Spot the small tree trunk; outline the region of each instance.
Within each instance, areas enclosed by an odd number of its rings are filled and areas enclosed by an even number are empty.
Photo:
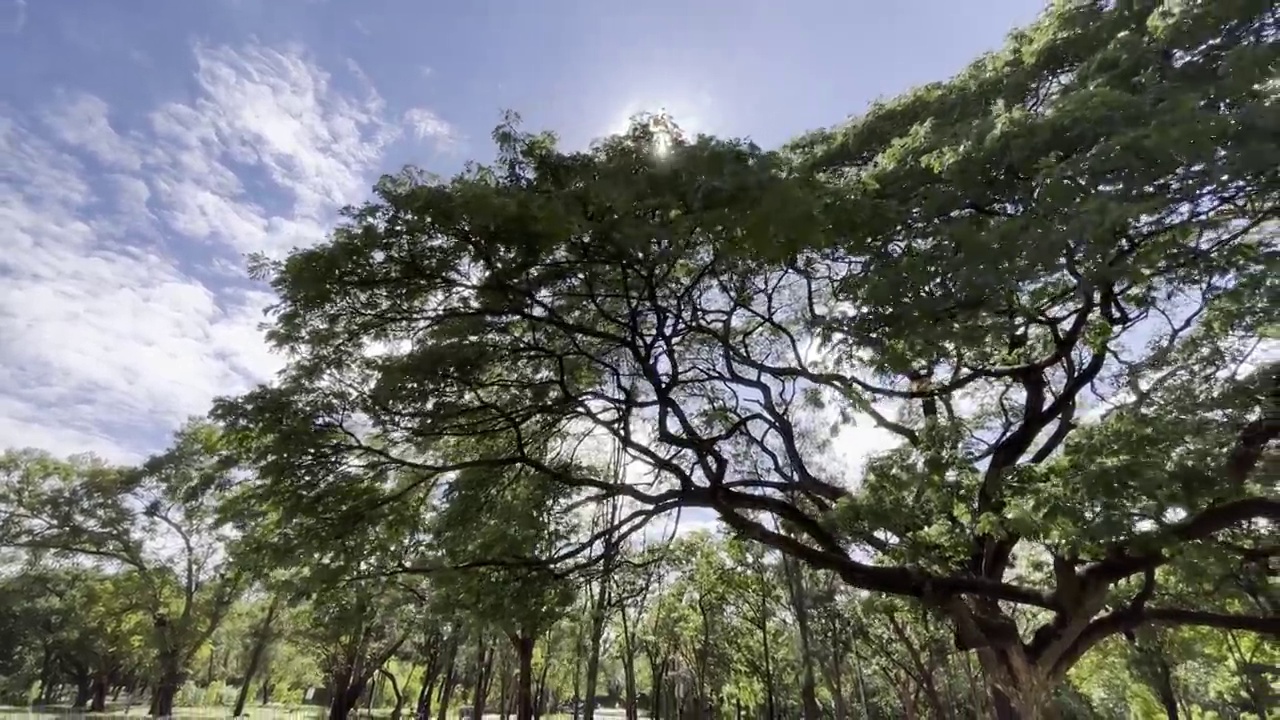
[[[477,650],[477,677],[474,692],[473,713],[476,720],[480,720],[484,714],[490,682],[492,677],[493,655],[492,646],[487,643],[485,637],[481,634]]]
[[[623,643],[621,656],[623,669],[625,720],[638,720],[638,706],[636,672],[635,664],[636,658],[636,642],[630,626],[626,604],[621,607],[619,614],[622,627]]]
[[[418,695],[415,707],[415,720],[427,720],[430,714],[430,710],[429,706],[431,693],[434,691],[434,680],[424,678],[422,686]]]
[[[601,650],[603,634],[609,602],[609,575],[612,562],[607,561],[594,604],[591,622],[590,644],[587,660],[585,688],[585,704],[583,720],[594,720],[596,695],[600,668]]]
[[[660,720],[663,716],[663,700],[664,684],[663,680],[666,670],[666,662],[657,660],[654,654],[646,650],[646,656],[649,661],[651,678],[651,693],[650,700],[652,720]]]
[[[500,709],[499,709],[501,720],[508,720],[510,704],[510,668],[508,660],[509,656],[505,652],[499,669],[500,677]]]
[[[85,708],[89,701],[92,691],[92,677],[87,669],[77,669],[75,674],[76,688],[76,694],[72,704],[73,709],[80,709]],[[51,685],[45,688],[51,688]]]
[[[90,712],[105,712],[110,681],[108,672],[100,671],[95,677],[91,693]]]
[[[391,714],[391,720],[400,720],[403,709],[404,701],[404,697],[396,677],[384,667],[378,670],[387,680],[391,686],[395,701],[395,704]]]
[[[516,720],[534,720],[533,672],[532,663],[534,647],[534,638],[527,634],[522,634],[512,638],[518,661],[518,674],[516,700]]]
[[[581,658],[582,644],[581,637],[579,637],[575,650],[572,696],[573,701],[572,714],[572,720],[580,720],[582,695],[581,691],[582,675],[582,656]]]
[[[827,642],[831,653],[830,661],[824,668],[824,674],[834,705],[835,720],[847,720],[849,714],[848,699],[845,692],[843,677],[843,672],[845,648],[840,638],[834,637],[834,633],[829,633]]]
[[[457,643],[452,643],[447,653],[448,657],[445,666],[444,678],[441,691],[440,706],[437,720],[446,720],[454,688],[457,683],[456,663]]]
[[[38,703],[45,704],[49,704],[48,700],[51,688],[54,684],[54,671],[53,654],[47,645],[42,648],[42,657],[39,684],[36,695]]]
[[[763,670],[768,717],[769,720],[777,720],[776,694],[769,639],[767,608],[762,598],[761,611],[761,629]],[[701,694],[700,690],[700,702],[703,702]]]
[[[237,718],[243,715],[250,691],[253,679],[259,669],[263,655],[269,643],[272,625],[276,615],[280,601],[280,595],[274,595],[264,618],[255,633],[254,642],[252,647],[248,664],[238,692],[232,715]],[[266,685],[264,682],[264,697],[263,704],[266,705]]]
[[[441,673],[446,671],[444,664],[448,663],[451,667],[456,639],[451,635],[446,638],[441,638],[441,645],[435,647],[429,658],[428,664],[424,671],[422,688],[419,694],[415,714],[416,720],[428,720],[431,715],[431,703],[436,684],[440,677]]]
[[[807,590],[804,585],[804,578],[797,564],[787,556],[783,554],[783,563],[788,582],[789,597],[797,623],[797,628],[800,644],[800,655],[802,674],[801,696],[804,720],[818,720],[820,716],[816,692],[816,685],[811,646]]]
[[[161,670],[155,687],[153,691],[150,713],[154,718],[168,718],[173,716],[176,694],[183,684],[184,678],[177,659],[172,657],[161,659]]]
[[[534,710],[534,716],[535,720],[540,719],[547,709],[549,692],[548,694],[547,677],[550,666],[550,662],[544,662],[536,684]]]

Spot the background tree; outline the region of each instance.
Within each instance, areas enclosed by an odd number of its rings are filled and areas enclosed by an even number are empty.
[[[172,715],[174,696],[182,685],[193,657],[222,621],[240,589],[240,576],[226,564],[227,548],[211,490],[228,469],[220,461],[220,436],[213,427],[195,422],[178,434],[173,449],[136,469],[110,467],[87,455],[63,461],[35,451],[6,454],[0,464],[5,480],[0,501],[9,511],[0,526],[0,543],[65,556],[103,560],[134,575],[140,595],[138,607],[150,617],[155,679],[151,714],[163,717]]]

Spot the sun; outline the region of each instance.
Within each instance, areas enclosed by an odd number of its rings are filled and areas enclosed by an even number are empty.
[[[669,156],[677,143],[681,142],[686,136],[685,130],[672,113],[660,106],[657,110],[643,109],[636,109],[626,114],[626,119],[614,123],[610,136],[626,135],[637,130],[646,131],[651,138],[653,153],[659,157]]]
[[[653,148],[655,155],[662,157],[670,155],[675,146],[686,139],[696,136],[702,129],[701,117],[706,110],[705,103],[691,102],[666,102],[654,98],[646,101],[634,100],[626,103],[607,126],[606,136],[626,135],[632,130],[633,122],[639,119],[646,123],[648,129],[654,137]]]

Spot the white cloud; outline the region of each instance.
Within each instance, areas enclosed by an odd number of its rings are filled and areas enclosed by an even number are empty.
[[[457,135],[452,126],[440,118],[437,114],[426,108],[414,108],[404,113],[404,124],[409,127],[417,138],[421,140],[432,140],[441,145],[450,145],[457,141]]]
[[[195,47],[197,95],[153,108],[142,127],[120,133],[109,104],[88,93],[61,93],[36,112],[21,114],[0,106],[0,176],[21,179],[0,187],[0,386],[0,432],[3,446],[38,446],[63,454],[90,450],[119,460],[157,451],[165,436],[189,415],[205,413],[212,396],[238,392],[270,374],[281,362],[268,352],[257,329],[270,296],[245,282],[241,257],[245,251],[278,252],[322,238],[338,207],[361,199],[381,164],[386,146],[402,129],[399,118],[388,117],[371,86],[361,98],[339,91],[328,75],[297,49]]]
[[[69,145],[85,150],[103,164],[112,169],[137,172],[141,166],[141,158],[133,145],[115,132],[109,121],[107,104],[97,97],[83,93],[61,94],[58,100],[45,114],[45,121],[58,139]]]

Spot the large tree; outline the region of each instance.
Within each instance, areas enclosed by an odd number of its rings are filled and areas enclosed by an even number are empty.
[[[738,141],[681,138],[659,120],[581,152],[558,151],[552,137],[498,129],[499,160],[443,183],[410,171],[387,179],[326,243],[259,267],[281,297],[270,338],[293,358],[280,380],[222,408],[222,417],[259,435],[256,460],[284,503],[305,501],[288,478],[307,477],[320,488],[348,482],[350,466],[397,472],[419,484],[462,471],[532,472],[599,497],[622,496],[635,510],[619,519],[625,533],[649,516],[692,505],[712,509],[730,528],[860,588],[917,599],[952,620],[960,647],[979,650],[999,717],[1032,716],[1065,673],[1100,640],[1145,624],[1192,624],[1280,633],[1280,620],[1254,612],[1244,585],[1217,581],[1243,567],[1256,574],[1276,551],[1269,524],[1280,517],[1275,490],[1280,365],[1272,363],[1280,263],[1274,234],[1280,184],[1276,81],[1278,11],[1266,0],[1063,3],[950,81],[920,88],[836,129],[812,134],[775,153]],[[856,476],[841,458],[853,422],[877,426],[897,442]],[[629,482],[604,482],[571,460],[607,439],[624,449]],[[404,492],[365,483],[362,498]],[[550,432],[561,439],[551,457],[542,441]]]

